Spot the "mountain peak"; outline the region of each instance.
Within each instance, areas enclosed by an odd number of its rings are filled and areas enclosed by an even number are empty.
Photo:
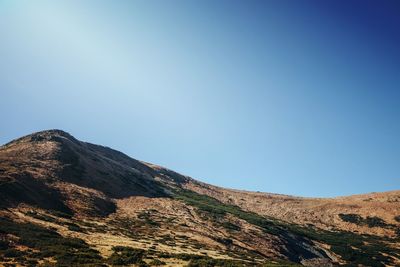
[[[77,139],[67,132],[59,129],[48,129],[50,130],[45,130],[33,133],[25,137],[29,137],[34,141],[47,140],[51,140],[55,138],[53,137],[61,137],[66,138],[72,141],[77,141]]]
[[[5,144],[4,147],[5,147],[23,142],[32,142],[51,141],[58,141],[60,137],[61,138],[64,138],[76,143],[76,142],[80,142],[77,139],[67,132],[59,129],[48,129],[50,130],[45,130],[36,132],[19,138],[13,140]]]
[[[52,256],[60,266],[79,266],[90,263],[94,265],[139,263],[125,260],[134,258],[128,253],[141,252],[138,259],[154,267],[165,261],[168,266],[208,266],[280,266],[289,266],[293,263],[308,266],[332,266],[346,263],[365,266],[396,266],[400,263],[398,245],[400,218],[400,191],[332,199],[297,198],[290,196],[227,189],[203,183],[160,166],[139,161],[113,149],[77,140],[67,132],[55,129],[33,133],[15,140],[0,148],[0,264],[20,262],[22,257],[11,259],[9,251],[25,248],[14,255],[23,254],[30,259],[38,258],[37,251]],[[64,246],[61,250],[52,250],[55,240]],[[63,240],[72,236],[76,238],[72,244]],[[37,231],[44,231],[46,235],[36,235]],[[72,255],[64,258],[66,251]],[[50,222],[52,230],[48,230]]]

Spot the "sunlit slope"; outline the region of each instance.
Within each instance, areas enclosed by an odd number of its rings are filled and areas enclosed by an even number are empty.
[[[0,192],[1,208],[0,235],[0,258],[3,264],[17,263],[24,266],[57,264],[62,266],[81,265],[127,265],[131,264],[156,266],[164,263],[170,266],[226,266],[285,265],[330,266],[334,264],[362,264],[366,266],[399,265],[399,225],[400,215],[399,192],[391,192],[331,199],[314,199],[225,189],[205,184],[162,167],[133,159],[122,153],[109,148],[83,142],[60,130],[51,130],[32,134],[13,141],[0,148]]]

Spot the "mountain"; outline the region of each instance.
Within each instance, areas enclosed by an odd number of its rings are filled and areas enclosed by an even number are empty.
[[[110,148],[80,141],[62,130],[50,130],[36,133],[14,140],[0,147],[0,266],[130,266],[311,266],[400,266],[400,191],[387,192],[336,198],[305,198],[283,195],[226,189],[203,183],[160,166],[133,159],[126,155]]]

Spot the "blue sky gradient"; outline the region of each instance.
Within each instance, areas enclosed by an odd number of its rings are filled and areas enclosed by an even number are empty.
[[[66,130],[79,139],[115,148],[135,158],[162,165],[205,182],[226,187],[307,196],[333,196],[400,189],[400,1],[284,1],[93,1],[56,1],[0,0],[0,144],[5,143],[17,137],[36,131],[55,128]]]

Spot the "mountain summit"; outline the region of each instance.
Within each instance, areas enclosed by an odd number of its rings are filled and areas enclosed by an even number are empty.
[[[160,166],[136,160],[111,148],[80,141],[62,130],[49,130],[28,135],[12,141],[0,147],[0,266],[113,266],[117,265],[130,266],[293,266],[297,265],[312,266],[400,266],[400,191],[387,192],[336,198],[304,198],[282,195],[226,189],[203,183]]]

